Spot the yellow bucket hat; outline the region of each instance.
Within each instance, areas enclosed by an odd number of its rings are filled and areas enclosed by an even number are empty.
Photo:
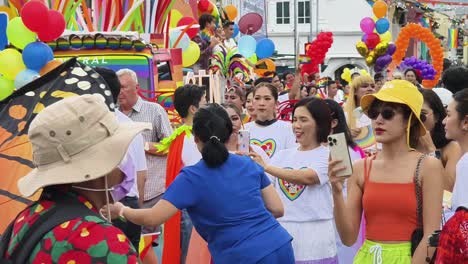
[[[361,98],[361,106],[363,111],[367,116],[367,112],[370,106],[375,99],[385,102],[395,103],[402,104],[407,106],[411,109],[412,113],[409,118],[408,122],[407,131],[407,141],[409,147],[410,129],[411,121],[413,117],[416,118],[419,123],[419,128],[420,132],[419,136],[422,136],[426,134],[426,129],[423,123],[420,118],[422,108],[424,101],[422,94],[418,90],[418,88],[409,82],[404,80],[394,80],[385,83],[378,93],[366,95]]]

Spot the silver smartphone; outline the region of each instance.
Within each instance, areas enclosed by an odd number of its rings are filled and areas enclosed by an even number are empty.
[[[239,152],[249,153],[250,139],[250,132],[247,130],[240,130],[238,136]]]
[[[341,165],[345,166],[345,170],[339,172],[336,176],[340,177],[345,176],[349,176],[353,173],[351,158],[350,159],[349,149],[347,143],[346,138],[344,133],[337,133],[339,134],[328,135],[328,144],[332,160],[340,160],[342,161]]]

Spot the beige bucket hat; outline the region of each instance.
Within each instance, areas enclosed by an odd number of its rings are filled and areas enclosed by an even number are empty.
[[[131,142],[136,135],[144,130],[151,129],[151,124],[134,122],[124,123],[118,123],[114,113],[110,112],[101,95],[84,95],[69,97],[49,106],[39,113],[31,123],[28,134],[33,149],[33,162],[37,167],[18,181],[18,187],[21,194],[27,197],[31,196],[41,188],[52,185],[66,184],[83,182],[103,177],[117,167],[124,157]]]

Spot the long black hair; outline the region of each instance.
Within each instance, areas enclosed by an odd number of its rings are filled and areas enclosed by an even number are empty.
[[[341,106],[335,101],[331,99],[326,99],[325,101],[330,109],[332,122],[334,118],[335,119],[337,120],[337,124],[333,129],[332,127],[332,132],[333,134],[338,133],[344,133],[347,143],[348,146],[352,148],[356,147],[357,145],[353,140],[348,126],[346,122],[346,120],[344,112]]]
[[[445,137],[445,129],[443,123],[444,118],[445,120],[446,114],[446,110],[444,107],[442,102],[438,96],[435,92],[429,89],[419,89],[422,94],[425,102],[433,112],[434,117],[435,121],[434,127],[432,131],[430,131],[433,142],[436,148],[440,149],[444,147],[451,141]],[[421,114],[422,119],[426,119]],[[421,120],[424,121],[426,120]]]
[[[232,133],[232,123],[225,109],[217,104],[209,104],[202,108],[201,108],[195,113],[193,121],[193,133],[204,145],[204,146],[201,152],[203,160],[204,160],[208,167],[216,168],[220,166],[228,159],[229,153],[224,144],[229,138]]]

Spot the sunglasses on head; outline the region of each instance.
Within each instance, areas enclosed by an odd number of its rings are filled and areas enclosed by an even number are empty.
[[[395,110],[389,107],[384,107],[380,109],[376,108],[378,107],[373,107],[368,110],[368,117],[373,120],[377,119],[380,114],[384,120],[390,120],[395,116],[396,112]]]

